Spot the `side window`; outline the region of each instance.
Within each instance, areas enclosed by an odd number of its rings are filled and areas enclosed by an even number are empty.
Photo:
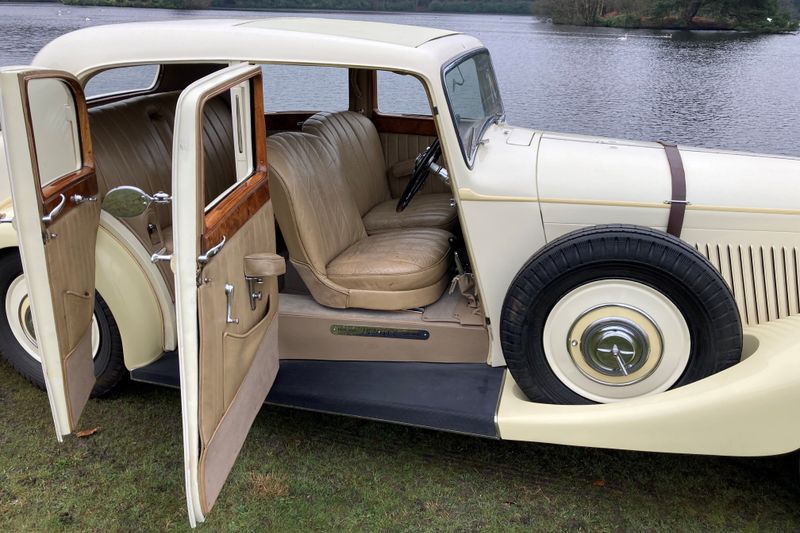
[[[89,98],[106,95],[143,91],[154,88],[160,72],[160,67],[156,65],[139,65],[134,66],[114,68],[100,72],[91,78],[87,83],[84,89],[85,95]]]
[[[204,189],[206,206],[205,211],[209,212],[242,182],[252,176],[256,168],[254,142],[254,111],[250,95],[253,89],[250,80],[234,87],[230,90],[206,102],[203,113]]]
[[[419,79],[411,75],[405,75],[387,71],[377,71],[377,78],[378,86],[377,90],[378,102],[378,111],[382,113],[395,114],[431,115],[431,107],[424,86]]]
[[[264,84],[264,103],[266,112],[297,111],[336,111],[347,110],[349,106],[348,81],[348,72],[347,68],[310,66],[278,65],[265,65],[262,67]]]
[[[82,158],[80,141],[79,126],[73,93],[67,84],[60,80],[51,78],[31,79],[27,85],[31,114],[31,122],[41,187],[61,177],[79,170],[82,165]],[[58,103],[59,112],[51,112],[54,108],[53,103]]]

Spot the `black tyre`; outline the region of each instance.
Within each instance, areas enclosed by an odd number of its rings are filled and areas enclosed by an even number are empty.
[[[41,364],[35,352],[36,342],[31,319],[25,282],[19,255],[16,251],[9,250],[0,254],[0,353],[17,371],[37,387],[44,389],[45,385]],[[96,294],[93,329],[97,339],[93,338],[95,374],[96,382],[92,392],[93,397],[102,396],[112,391],[126,376],[120,334],[112,313],[98,292]]]
[[[637,226],[610,225],[578,230],[550,243],[531,258],[516,276],[507,294],[501,316],[500,333],[505,359],[514,379],[531,401],[556,404],[604,403],[650,394],[691,383],[727,368],[740,360],[742,348],[742,326],[735,300],[721,276],[705,258],[682,241],[665,233]]]

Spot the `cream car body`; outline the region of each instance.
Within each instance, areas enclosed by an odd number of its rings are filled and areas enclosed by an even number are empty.
[[[101,70],[129,65],[187,63],[324,65],[361,69],[379,69],[412,74],[423,82],[435,111],[433,118],[444,152],[461,225],[475,271],[489,332],[488,366],[505,366],[500,340],[500,315],[508,288],[524,263],[547,243],[578,228],[604,224],[631,224],[665,230],[670,209],[671,172],[661,144],[551,133],[512,126],[502,121],[487,128],[472,163],[463,156],[442,78],[443,67],[458,57],[483,47],[477,39],[449,31],[341,21],[305,19],[274,19],[259,21],[225,20],[131,24],[84,29],[56,39],[35,56],[33,66],[70,72],[83,84]],[[506,370],[495,418],[498,438],[666,452],[736,455],[770,455],[800,449],[800,431],[795,406],[800,404],[800,365],[795,364],[800,347],[800,188],[800,159],[680,147],[686,171],[687,209],[681,238],[709,259],[732,289],[746,330],[743,362],[717,374],[678,389],[604,405],[549,405],[529,402]],[[177,323],[173,301],[165,282],[131,232],[107,213],[102,214],[97,245],[97,288],[109,304],[122,332],[126,366],[132,370],[145,366],[177,347]],[[18,246],[13,226],[0,224],[0,247]],[[123,275],[129,284],[122,292],[117,280]],[[9,200],[4,200],[3,211],[11,217]]]

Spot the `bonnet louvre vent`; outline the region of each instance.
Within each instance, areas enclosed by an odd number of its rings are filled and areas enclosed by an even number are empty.
[[[800,288],[798,282],[800,270],[800,252],[797,247],[773,246],[753,246],[706,244],[696,244],[696,249],[708,259],[721,274],[732,290],[744,325],[756,325],[793,315],[800,314]]]

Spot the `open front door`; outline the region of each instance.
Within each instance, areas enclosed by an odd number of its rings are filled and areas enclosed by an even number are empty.
[[[240,65],[223,69],[189,86],[182,94],[177,105],[173,160],[173,218],[174,248],[173,267],[175,271],[187,498],[190,521],[193,526],[213,507],[252,424],[271,387],[278,370],[277,336],[278,276],[286,269],[282,257],[275,255],[275,236],[266,165],[266,140],[260,67]],[[236,183],[211,199],[210,170],[203,160],[214,139],[203,133],[204,106],[215,97],[230,102],[233,131],[229,170],[236,175]]]
[[[58,439],[74,430],[95,382],[92,354],[91,329],[95,295],[95,249],[100,212],[85,99],[79,83],[69,73],[24,67],[0,70],[0,111],[20,252],[30,296],[33,325]]]

